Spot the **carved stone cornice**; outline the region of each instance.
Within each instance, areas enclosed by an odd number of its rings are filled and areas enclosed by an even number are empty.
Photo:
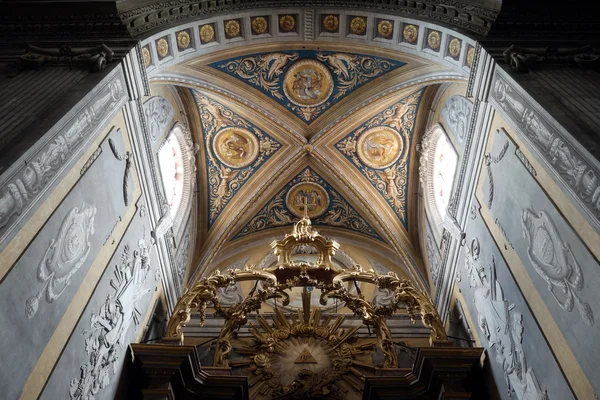
[[[3,2],[2,7],[2,13],[0,17],[0,36],[9,36],[15,38],[35,37],[54,38],[65,38],[94,39],[98,37],[105,37],[118,38],[129,37],[127,30],[120,19],[115,2],[104,1],[98,2],[85,2],[81,1],[57,2],[21,1],[17,2]]]
[[[119,14],[131,34],[135,36],[141,35],[146,36],[152,32],[201,17],[206,17],[220,13],[237,12],[263,8],[268,9],[287,7],[342,7],[373,12],[386,12],[391,14],[423,19],[451,26],[476,35],[485,36],[489,31],[498,14],[496,10],[464,2],[449,0],[433,0],[421,2],[401,2],[401,4],[386,4],[364,0],[344,1],[330,0],[326,1],[312,0],[288,0],[284,3],[273,0],[252,0],[239,3],[203,1],[199,3],[192,0],[169,0],[151,4],[135,5],[131,6],[130,2],[119,3]]]

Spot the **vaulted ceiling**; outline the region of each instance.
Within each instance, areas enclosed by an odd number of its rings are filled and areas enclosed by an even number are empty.
[[[308,214],[319,231],[367,254],[383,258],[390,269],[415,281],[425,289],[429,284],[419,244],[418,157],[416,146],[428,123],[432,102],[448,68],[412,55],[357,45],[282,43],[231,49],[195,58],[170,68],[170,72],[187,78],[176,83],[194,135],[201,148],[197,158],[199,171],[198,232],[192,272],[187,277],[192,280],[217,268],[225,268],[236,260],[231,254],[247,255],[256,249],[253,243],[262,243],[262,257],[268,249],[268,239],[282,236],[303,213],[307,201]]]

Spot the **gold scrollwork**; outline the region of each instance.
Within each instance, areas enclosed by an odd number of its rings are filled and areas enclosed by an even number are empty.
[[[267,270],[259,270],[254,266],[247,266],[242,270],[236,269],[224,275],[218,271],[200,280],[180,298],[168,323],[164,342],[183,342],[182,327],[191,319],[191,311],[199,311],[201,326],[205,321],[207,304],[211,304],[217,315],[226,319],[215,343],[213,365],[217,367],[229,366],[228,355],[233,349],[232,342],[235,330],[248,322],[248,314],[260,310],[262,302],[279,297],[285,307],[290,299],[287,291],[296,286],[312,286],[321,290],[320,303],[326,305],[329,298],[341,299],[348,308],[361,317],[365,325],[372,326],[377,337],[377,344],[385,356],[384,367],[398,368],[398,359],[394,341],[385,320],[396,311],[399,304],[404,304],[413,323],[419,314],[423,325],[430,329],[432,342],[448,340],[440,318],[428,295],[392,272],[387,275],[379,275],[374,271],[366,272],[357,264],[353,270],[338,271],[331,264],[331,257],[339,245],[312,231],[310,219],[305,215],[294,227],[292,234],[272,244],[279,264]],[[310,372],[311,382],[322,381],[322,377],[314,374],[325,373],[327,384],[332,384],[351,370],[353,355],[361,350],[372,349],[374,344],[366,343],[355,349],[349,340],[354,337],[360,326],[342,330],[343,316],[321,322],[321,312],[319,308],[310,309],[310,295],[303,295],[303,310],[291,316],[291,323],[280,310],[276,308],[271,325],[260,315],[257,320],[262,330],[251,324],[249,331],[256,341],[254,348],[236,348],[237,353],[254,355],[246,365],[253,364],[259,380],[267,380],[274,396],[288,395],[293,387],[284,386],[277,380],[277,376],[271,368],[285,365],[297,372],[300,381],[306,373],[301,364],[319,364]],[[221,306],[217,296],[218,290],[245,281],[261,281],[262,285],[248,294],[242,301],[226,308]],[[361,295],[348,290],[347,282],[368,282],[393,293],[393,299],[388,305],[377,305],[368,301]],[[317,248],[319,254],[315,265],[302,264],[300,269],[290,260],[293,249],[306,242]],[[329,270],[333,277],[328,281],[312,277]],[[288,277],[284,283],[278,283],[277,274]],[[320,370],[329,368],[333,366],[333,376]],[[307,391],[306,395],[312,398],[315,393]]]
[[[389,329],[384,320],[394,313],[399,304],[404,304],[411,320],[415,321],[416,315],[420,314],[423,325],[430,329],[432,342],[448,340],[440,318],[428,295],[422,291],[415,288],[409,280],[399,278],[393,271],[384,276],[378,275],[373,269],[369,272],[363,271],[361,267],[357,265],[354,271],[343,272],[334,277],[331,285],[321,287],[322,292],[320,300],[321,304],[326,304],[329,298],[337,298],[345,302],[347,307],[362,317],[365,324],[373,326],[378,337],[378,343],[386,359],[384,366],[391,367],[397,367],[398,361]],[[394,293],[394,298],[387,306],[375,305],[361,297],[350,293],[344,283],[348,281],[359,281],[373,283],[380,289],[387,289]]]
[[[258,317],[259,326],[251,326],[250,332],[256,342],[253,347],[236,347],[236,351],[242,354],[253,354],[246,363],[254,373],[254,382],[264,381],[264,385],[252,385],[251,392],[260,386],[260,394],[275,398],[285,398],[292,395],[296,398],[320,398],[324,395],[330,399],[346,399],[347,387],[360,392],[360,389],[346,384],[346,374],[358,374],[352,368],[354,355],[374,350],[375,344],[371,342],[359,345],[353,344],[358,327],[352,328],[346,331],[340,328],[345,318],[341,316],[332,321],[330,317],[322,322],[320,309],[314,309],[310,312],[299,312],[299,320],[292,316],[290,321],[280,310],[276,310],[270,325],[264,317]],[[294,378],[291,383],[281,382],[282,371]]]
[[[240,270],[230,271],[227,275],[223,275],[217,270],[211,275],[200,280],[190,289],[186,290],[176,305],[167,326],[166,333],[162,340],[180,342],[184,341],[182,329],[190,320],[192,311],[198,311],[202,326],[206,317],[206,310],[208,303],[212,304],[218,313],[224,313],[233,325],[231,329],[243,322],[247,313],[255,310],[260,306],[261,302],[274,297],[284,298],[284,305],[289,298],[286,293],[281,293],[275,288],[277,281],[275,275],[263,270],[256,270],[253,265]],[[247,281],[249,280],[258,280],[263,281],[263,287],[252,297],[248,297],[241,303],[226,310],[221,308],[217,295],[217,290],[233,285],[237,282]]]

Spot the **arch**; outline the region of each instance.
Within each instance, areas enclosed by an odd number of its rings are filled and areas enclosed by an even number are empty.
[[[446,208],[451,197],[456,169],[458,165],[458,154],[451,143],[444,129],[440,124],[436,124],[426,132],[421,143],[420,150],[421,154],[419,172],[419,177],[423,190],[424,197],[423,198],[425,211],[431,221],[433,233],[439,241],[442,231],[442,225],[446,215]]]
[[[183,227],[185,219],[191,209],[191,198],[196,182],[196,171],[195,154],[199,148],[193,141],[190,133],[181,123],[176,123],[171,129],[158,150],[157,154],[165,198],[167,202],[173,223],[174,233],[178,236]]]

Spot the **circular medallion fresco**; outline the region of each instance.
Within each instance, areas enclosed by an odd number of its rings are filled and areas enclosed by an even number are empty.
[[[398,160],[404,150],[404,144],[401,135],[394,129],[387,127],[374,127],[362,133],[358,139],[357,146],[357,154],[361,162],[372,168],[380,169],[388,167]]]
[[[290,101],[299,106],[305,107],[316,106],[321,104],[328,100],[333,91],[333,78],[327,67],[319,61],[312,59],[304,59],[296,62],[289,68],[284,77],[284,92]]]
[[[213,143],[213,151],[217,158],[224,164],[233,168],[242,168],[248,166],[256,160],[259,152],[259,141],[253,133],[246,129],[238,127],[229,127],[218,132],[215,137]]]
[[[304,205],[308,203],[308,215],[311,219],[317,217],[323,214],[327,209],[330,201],[327,191],[320,185],[310,182],[303,182],[295,185],[288,191],[286,198],[286,204],[291,213],[298,217],[302,217],[304,214]]]

